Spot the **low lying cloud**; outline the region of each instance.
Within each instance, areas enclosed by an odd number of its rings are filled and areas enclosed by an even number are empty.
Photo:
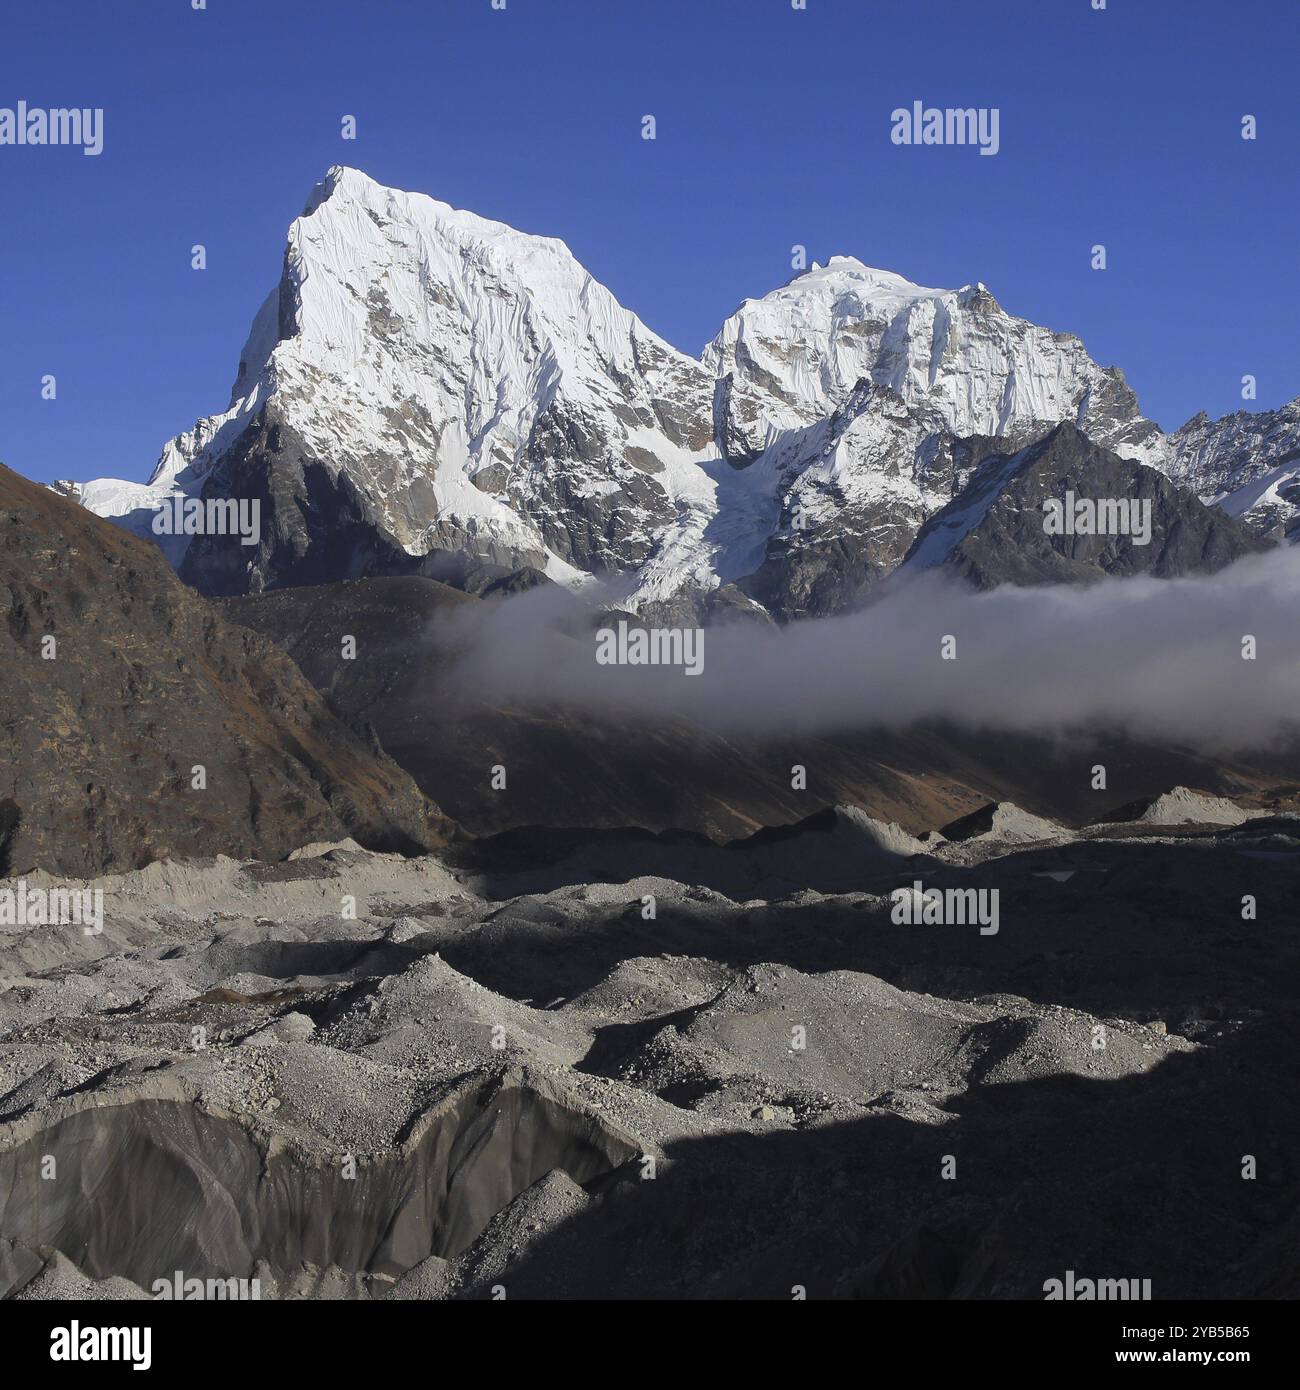
[[[701,672],[691,677],[680,666],[599,664],[597,632],[574,621],[572,596],[541,589],[474,613],[472,625],[438,632],[460,652],[450,689],[468,700],[498,704],[554,703],[606,719],[652,721],[679,715],[726,731],[758,735],[889,728],[942,719],[963,728],[1048,735],[1100,730],[1224,751],[1258,749],[1293,740],[1300,729],[1300,546],[1245,559],[1213,576],[1168,580],[1144,578],[1104,581],[1088,586],[1007,587],[979,594],[937,574],[924,575],[855,614],[772,629],[749,623],[706,628]]]

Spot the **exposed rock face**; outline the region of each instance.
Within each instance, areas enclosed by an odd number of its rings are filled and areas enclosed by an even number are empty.
[[[1239,517],[1277,539],[1296,540],[1300,535],[1300,397],[1272,412],[1239,412],[1212,422],[1202,411],[1169,438],[1171,453],[1169,468],[1171,476],[1232,516]]]
[[[373,576],[427,575],[474,594],[490,589],[515,591],[549,581],[533,564],[542,560],[542,551],[494,544],[474,551],[435,544],[421,554],[412,554],[398,542],[382,509],[357,488],[348,470],[337,470],[285,420],[282,401],[272,397],[203,482],[202,497],[235,496],[258,504],[261,532],[256,546],[244,546],[237,536],[199,535],[191,538],[178,559],[180,577],[205,594],[217,597]]]
[[[1163,577],[1214,571],[1246,555],[1269,549],[1269,543],[1235,520],[1201,503],[1154,469],[1131,463],[1092,442],[1072,424],[1062,424],[1039,442],[1015,453],[987,457],[950,504],[926,521],[900,570],[904,574],[942,567],[986,589],[999,584],[1070,583],[1101,577],[1146,574]],[[1141,504],[1150,523],[1147,544],[1138,543],[1134,532],[1054,534],[1045,526],[1049,501],[1067,506],[1070,498],[1093,503],[1123,501]]]
[[[376,508],[356,486],[349,473],[325,462],[284,417],[282,402],[272,398],[261,409],[204,482],[201,496],[231,495],[255,501],[260,509],[260,539],[255,547],[245,547],[237,536],[197,535],[185,549],[178,569],[182,578],[206,594],[219,595],[258,591],[269,585],[298,585],[353,578],[410,562]]]
[[[375,847],[414,849],[438,842],[447,826],[405,773],[341,723],[283,653],[248,630],[228,625],[178,580],[159,551],[64,499],[0,467],[0,856],[0,873],[17,874],[35,866],[71,876],[131,868],[168,855],[227,853],[278,857],[308,841],[354,837]],[[206,789],[192,788],[195,766],[205,768]]]
[[[762,564],[738,583],[741,589],[783,619],[830,616],[856,606],[901,564],[923,523],[962,491],[983,459],[1039,438],[1048,427],[1038,422],[1014,426],[1009,437],[959,437],[932,424],[887,388],[863,384],[826,422],[783,438],[764,457],[763,466],[775,470],[783,502],[778,524],[768,540]]]
[[[148,485],[107,480],[58,486],[93,510],[147,536],[157,505],[174,495],[258,500],[264,529],[255,547],[224,536],[168,537],[161,543],[190,584],[219,596],[369,576],[421,573],[463,586],[485,571],[496,579],[524,570],[567,584],[595,575],[613,581],[630,611],[703,615],[717,593],[726,608],[757,604],[779,620],[844,611],[899,566],[925,520],[951,503],[989,452],[1016,452],[1065,420],[1120,457],[1164,469],[1225,497],[1224,508],[1274,520],[1295,482],[1280,472],[1294,421],[1179,433],[1175,448],[1141,412],[1120,371],[1093,363],[1080,341],[1007,314],[983,285],[934,290],[842,256],[737,309],[698,361],[668,346],[594,281],[559,241],[521,233],[423,196],[385,188],[353,169],[332,168],[290,230],[281,281],[254,321],[228,407],[167,444]]]

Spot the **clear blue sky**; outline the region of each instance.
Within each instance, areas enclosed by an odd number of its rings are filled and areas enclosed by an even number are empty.
[[[251,317],[278,277],[285,230],[326,168],[339,162],[533,232],[558,235],[617,297],[675,345],[696,353],[737,303],[789,279],[792,243],[819,260],[841,252],[939,287],[984,280],[1008,310],[1081,335],[1095,359],[1122,366],[1150,416],[1171,429],[1202,407],[1216,415],[1239,408],[1242,374],[1258,376],[1260,410],[1300,395],[1300,2],[1286,0],[1111,0],[1101,14],[1086,0],[809,0],[801,13],[786,0],[509,0],[503,13],[482,0],[212,0],[196,13],[188,0],[5,0],[0,58],[0,105],[105,107],[105,153],[0,146],[0,460],[36,478],[146,477],[165,439],[225,404]],[[918,98],[930,105],[1000,107],[1001,153],[891,145],[889,112]],[[1092,243],[1108,246],[1110,269],[1089,269]],[[190,270],[190,246],[207,245],[209,270]],[[1240,139],[1242,114],[1258,117],[1258,141]],[[359,139],[340,139],[342,114],[357,115]],[[57,375],[58,400],[41,401],[40,378]],[[643,114],[657,116],[658,141],[639,138]]]

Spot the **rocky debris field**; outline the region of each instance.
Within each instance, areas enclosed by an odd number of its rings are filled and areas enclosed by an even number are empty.
[[[255,1280],[266,1298],[688,1297],[960,1296],[1036,1298],[1063,1271],[1151,1279],[1157,1297],[1297,1294],[1295,1262],[1275,1229],[1296,1220],[1300,1102],[1294,1044],[1300,820],[1259,815],[1237,826],[1123,826],[1024,838],[1050,824],[1003,806],[923,843],[848,809],[730,848],[690,848],[673,877],[662,842],[638,836],[535,863],[518,839],[459,856],[409,858],[319,843],[280,863],[173,860],[87,885],[104,891],[104,928],[0,927],[0,1290],[13,1298],[149,1297],[157,1280]],[[897,921],[896,892],[975,888],[997,906],[996,927]]]

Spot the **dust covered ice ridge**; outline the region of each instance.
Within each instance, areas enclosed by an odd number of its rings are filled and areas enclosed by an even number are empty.
[[[1297,821],[1255,813],[1232,826],[1213,801],[1178,788],[1118,825],[1069,830],[1003,802],[920,839],[845,807],[794,832],[680,854],[636,836],[578,848],[566,859],[478,846],[415,859],[318,844],[283,862],[167,861],[105,880],[105,933],[7,928],[0,937],[0,1285],[10,1297],[143,1297],[158,1278],[259,1279],[263,1297],[480,1298],[504,1282],[512,1296],[786,1297],[797,1282],[815,1295],[1041,1297],[1041,1285],[1089,1251],[1103,1271],[1135,1264],[1166,1297],[1219,1293],[1229,1257],[1249,1290],[1275,1293],[1294,1276],[1271,1242],[1293,1192],[1239,1181],[1240,1134],[1272,1156],[1297,1127],[1276,1041],[1294,1022],[1294,1005],[1265,988],[1222,925],[1243,863],[1261,895],[1294,892]],[[916,882],[1001,891],[999,927],[897,925],[893,893]],[[1297,952],[1293,930],[1274,934],[1280,979]],[[1188,1251],[1186,1229],[1223,1231],[1213,1250]],[[1114,1203],[1142,1205],[1163,1196],[1130,1230]],[[944,1154],[965,1165],[960,1185],[938,1180]],[[61,1182],[41,1183],[40,1160],[57,1160]],[[1222,1123],[1206,1135],[1203,1107],[1212,1102]],[[339,916],[343,895],[356,897],[357,920]],[[1267,1133],[1257,1132],[1264,1095],[1272,1097]]]

